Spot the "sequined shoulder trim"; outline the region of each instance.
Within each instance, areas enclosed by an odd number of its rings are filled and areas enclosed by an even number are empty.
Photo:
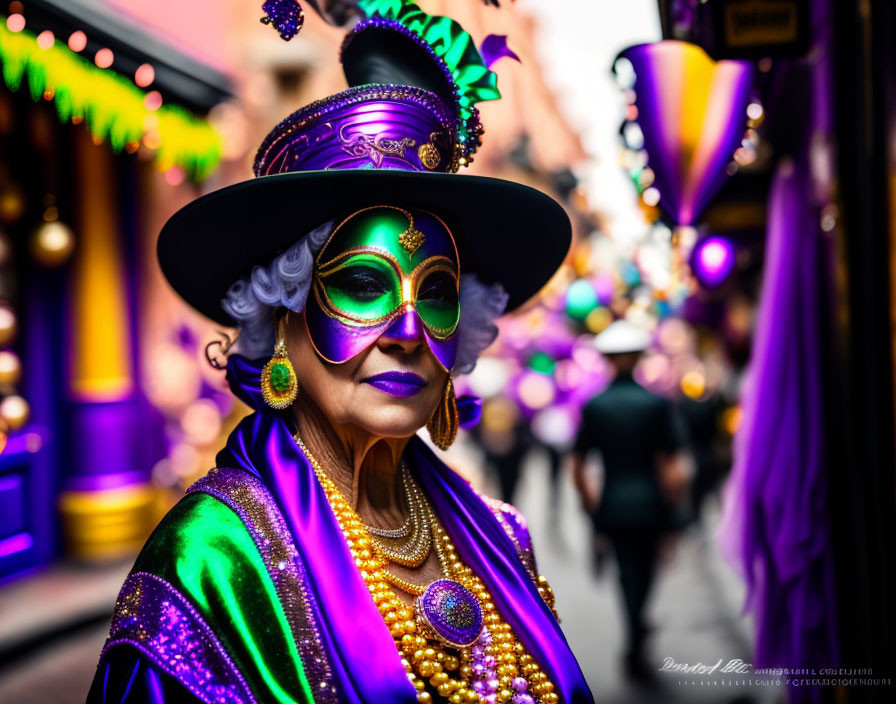
[[[129,575],[121,590],[112,619],[110,634],[102,653],[101,659],[110,648],[125,644],[137,648],[156,666],[176,679],[205,704],[253,704],[257,701],[224,647],[201,616],[173,586],[163,579],[147,572],[136,572]]]
[[[233,510],[246,526],[266,567],[286,616],[304,670],[312,689],[314,701],[326,704],[338,701],[338,695],[319,629],[320,613],[308,580],[307,573],[281,513],[270,493],[259,479],[241,469],[215,468],[188,488],[186,493],[205,493],[219,500]]]
[[[480,495],[483,500],[493,513],[504,531],[509,536],[516,548],[521,560],[533,579],[537,581],[537,572],[533,548],[525,517],[514,507],[507,503],[484,495]]]

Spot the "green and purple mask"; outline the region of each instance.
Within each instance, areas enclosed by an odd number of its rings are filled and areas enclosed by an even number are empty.
[[[390,206],[376,206],[356,212],[338,225],[317,256],[312,284],[312,295],[308,296],[305,313],[311,340],[319,356],[327,362],[343,363],[366,349],[384,334],[397,339],[423,339],[441,365],[450,372],[456,361],[459,317],[459,261],[454,239],[445,224],[437,217],[427,212]]]

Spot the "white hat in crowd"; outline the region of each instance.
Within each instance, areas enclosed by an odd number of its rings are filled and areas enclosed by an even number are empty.
[[[612,323],[596,337],[594,343],[599,352],[606,355],[639,352],[644,351],[649,345],[651,340],[648,332],[626,320],[622,319]]]

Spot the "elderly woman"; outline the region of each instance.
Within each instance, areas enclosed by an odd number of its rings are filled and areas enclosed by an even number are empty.
[[[258,151],[254,179],[202,197],[173,216],[160,236],[158,254],[168,281],[189,304],[218,322],[239,326],[241,354],[230,354],[226,370],[232,391],[254,409],[230,436],[213,469],[189,489],[148,540],[122,590],[89,698],[92,702],[512,702],[516,704],[593,701],[557,622],[550,589],[537,572],[525,521],[512,507],[481,497],[415,434],[425,425],[435,445],[446,449],[474,405],[456,400],[451,376],[469,371],[497,331],[491,320],[535,294],[561,262],[569,245],[569,222],[559,204],[537,191],[504,181],[449,174],[471,158],[481,132],[472,101],[497,96],[494,79],[465,33],[448,18],[427,17],[410,3],[390,3],[390,9],[358,24],[342,48],[350,89],[294,113],[271,132]]]

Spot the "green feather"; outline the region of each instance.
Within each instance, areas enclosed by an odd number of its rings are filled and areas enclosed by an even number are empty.
[[[407,0],[359,0],[358,6],[370,17],[376,15],[397,21],[423,39],[445,63],[451,72],[460,97],[460,122],[465,123],[472,113],[471,107],[478,102],[501,98],[497,86],[497,76],[485,64],[471,36],[454,20],[448,17],[427,15],[414,3]]]

